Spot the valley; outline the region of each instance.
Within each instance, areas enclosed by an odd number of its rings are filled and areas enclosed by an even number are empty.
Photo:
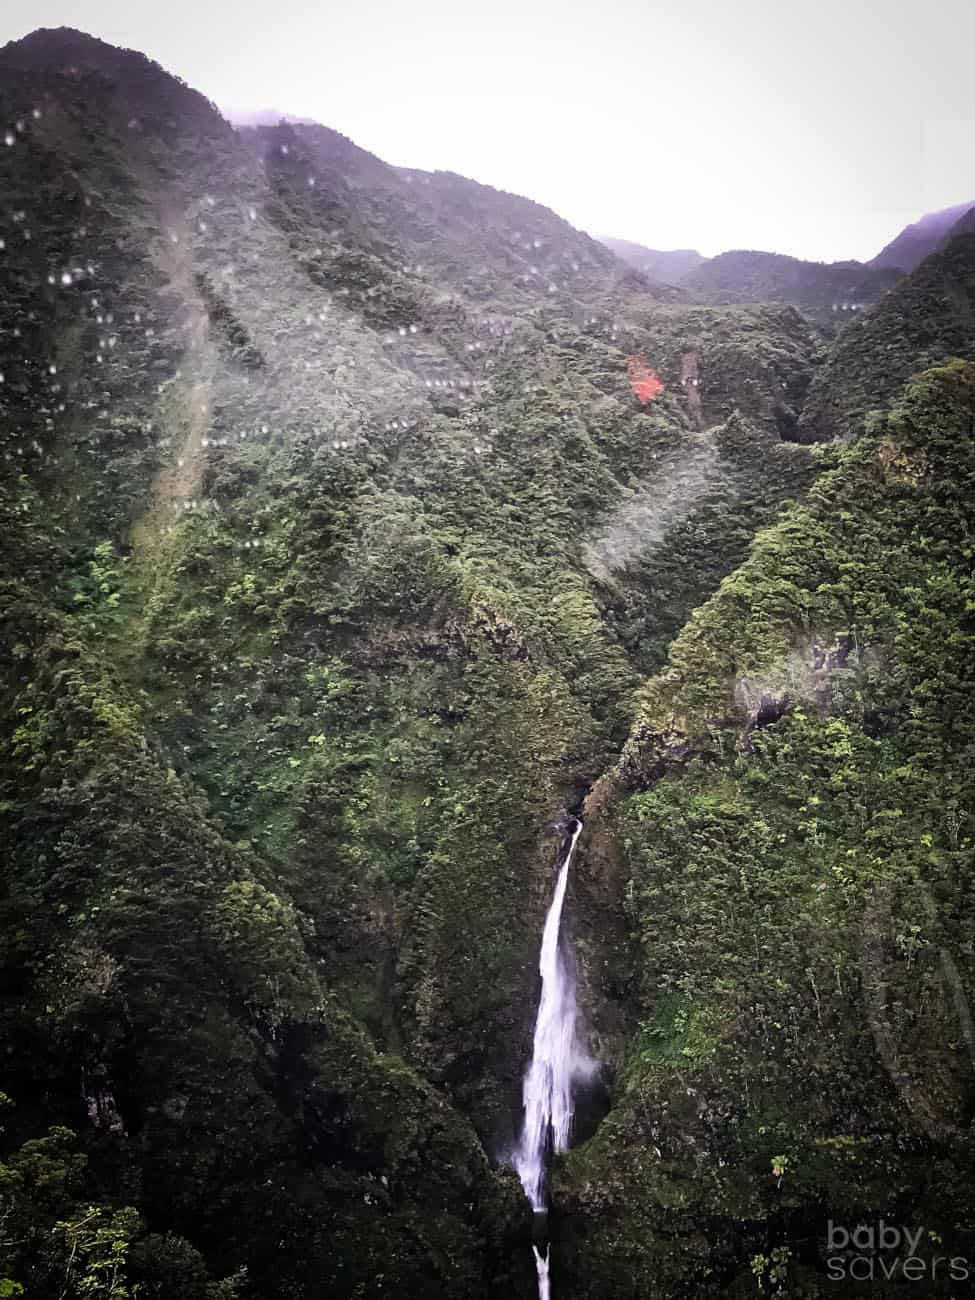
[[[975,228],[962,212],[914,263],[816,264],[764,253],[620,255],[539,204],[456,175],[389,165],[327,126],[292,119],[232,126],[206,98],[142,55],[60,28],[0,48],[0,275],[0,980],[0,1223],[0,1295],[77,1300],[294,1300],[538,1295],[531,1202],[548,1197],[546,1280],[559,1300],[835,1295],[823,1254],[828,1222],[922,1224],[942,1254],[972,1257],[972,932],[975,412]],[[535,1075],[535,1135],[517,1170],[533,1052],[568,1094]],[[548,969],[552,1035],[539,1034],[547,916]]]

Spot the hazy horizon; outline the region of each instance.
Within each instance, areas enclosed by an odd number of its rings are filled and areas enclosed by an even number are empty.
[[[393,165],[449,171],[534,199],[592,235],[619,238],[657,249],[696,248],[707,257],[732,248],[761,249],[820,261],[867,260],[923,213],[975,199],[975,167],[971,160],[972,115],[964,66],[975,17],[960,0],[943,0],[928,30],[917,30],[910,11],[883,13],[860,0],[805,0],[771,16],[759,0],[724,5],[707,0],[660,6],[652,13],[620,1],[574,15],[545,0],[532,5],[499,3],[489,17],[464,14],[437,0],[391,13],[370,0],[340,12],[297,3],[253,10],[221,0],[205,8],[178,0],[164,7],[110,0],[47,0],[36,6],[30,23],[0,19],[0,44],[41,27],[74,26],[111,43],[140,50],[229,112],[274,110],[322,122]]]

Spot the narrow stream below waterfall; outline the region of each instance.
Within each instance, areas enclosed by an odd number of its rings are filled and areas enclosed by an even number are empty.
[[[570,867],[584,824],[573,817],[571,838],[560,864],[553,899],[545,919],[539,962],[542,985],[534,1033],[532,1058],[523,1083],[524,1121],[513,1163],[536,1216],[536,1243],[533,1247],[537,1267],[539,1300],[550,1300],[549,1247],[546,1219],[548,1209],[547,1176],[551,1154],[568,1150],[573,1118],[573,1085],[576,1079],[591,1077],[595,1065],[578,1036],[575,985],[572,964],[566,961],[561,942],[561,922]]]

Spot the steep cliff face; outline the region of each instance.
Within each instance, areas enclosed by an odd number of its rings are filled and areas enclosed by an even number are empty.
[[[757,525],[808,480],[811,452],[773,453],[758,494],[746,468],[770,438],[765,417],[788,385],[808,382],[814,346],[782,318],[762,319],[762,347],[785,349],[784,369],[755,375],[754,424],[733,421],[730,395],[703,407],[722,428],[702,432],[677,368],[654,401],[640,402],[630,381],[665,336],[673,359],[701,344],[700,321],[666,310],[655,287],[539,205],[455,177],[394,170],[326,128],[284,124],[236,133],[205,101],[143,58],[70,32],[40,33],[3,51],[2,256],[3,617],[2,718],[3,917],[5,1176],[14,1231],[0,1273],[40,1296],[84,1293],[107,1242],[147,1296],[356,1296],[382,1282],[386,1295],[531,1294],[533,1284],[526,1203],[502,1161],[517,1115],[534,1001],[534,963],[556,841],[544,827],[611,763],[630,728],[655,610],[677,624],[738,560],[749,524],[713,557],[695,513],[738,503]],[[632,505],[665,499],[668,527],[697,558],[674,593],[639,567],[661,554],[658,520]],[[684,478],[703,485],[682,508]]]

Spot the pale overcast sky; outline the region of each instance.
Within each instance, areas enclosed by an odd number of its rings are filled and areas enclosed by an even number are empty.
[[[539,200],[590,233],[615,235],[657,248],[696,247],[707,256],[734,247],[761,248],[816,259],[868,258],[921,212],[975,198],[975,92],[970,63],[975,35],[975,0],[930,0],[922,6],[883,0],[583,0],[574,13],[566,0],[349,0],[241,0],[33,0],[0,15],[0,42],[40,26],[73,25],[113,43],[141,50],[227,109],[273,108],[322,121],[393,164],[454,171]]]

